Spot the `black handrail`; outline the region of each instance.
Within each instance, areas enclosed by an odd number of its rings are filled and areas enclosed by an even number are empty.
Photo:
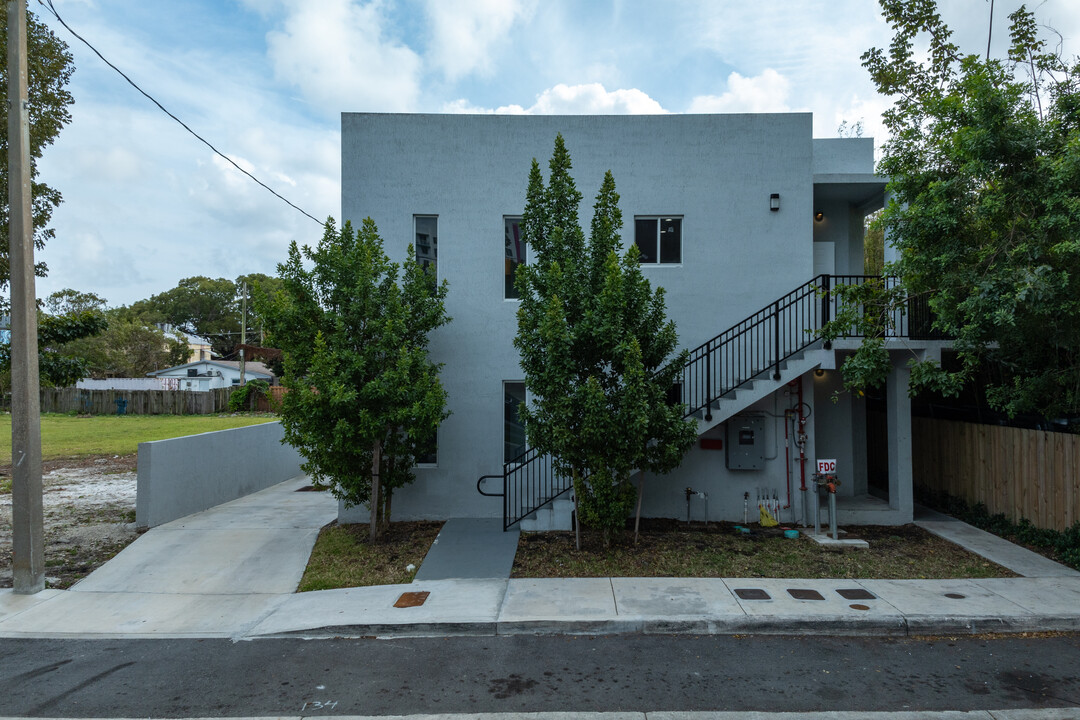
[[[709,421],[719,401],[769,372],[773,380],[781,379],[781,366],[784,361],[818,341],[821,328],[836,317],[835,306],[839,301],[834,291],[837,287],[858,285],[877,280],[891,286],[896,279],[862,275],[819,275],[702,344],[690,350],[678,385],[686,417],[699,414]],[[531,448],[503,465],[503,475],[485,475],[478,480],[477,489],[484,496],[503,497],[505,530],[572,489],[572,479],[555,471],[550,457]],[[871,311],[881,313],[877,329],[887,337],[908,337],[907,307]],[[479,487],[485,479],[503,478],[503,493],[486,492]],[[848,328],[845,337],[859,336],[857,328]]]

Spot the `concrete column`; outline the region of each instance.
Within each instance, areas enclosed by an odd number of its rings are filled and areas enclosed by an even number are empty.
[[[862,397],[852,397],[850,402],[852,446],[852,478],[855,495],[866,495],[869,491],[868,480],[866,399]]]
[[[886,264],[893,262],[899,259],[899,254],[890,237],[891,233],[886,229],[884,237],[884,260]],[[884,197],[884,206],[887,207],[892,200],[891,193],[885,190]]]
[[[911,405],[908,393],[910,373],[907,363],[909,356],[905,353],[891,355],[893,368],[888,377],[886,391],[888,442],[889,497],[890,507],[900,512],[902,523],[911,522],[913,517],[912,438],[911,433]]]

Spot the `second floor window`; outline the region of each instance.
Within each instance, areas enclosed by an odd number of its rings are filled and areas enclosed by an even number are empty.
[[[521,217],[504,217],[504,246],[505,250],[504,273],[504,298],[509,299],[518,299],[519,295],[514,284],[515,275],[517,267],[525,263],[526,246],[521,231]]]
[[[635,242],[640,252],[639,261],[643,264],[678,264],[682,262],[681,253],[682,217],[646,216],[644,217],[635,217]]]
[[[415,259],[418,264],[429,271],[433,277],[437,277],[438,239],[438,216],[424,215],[415,215],[414,219],[415,239]]]

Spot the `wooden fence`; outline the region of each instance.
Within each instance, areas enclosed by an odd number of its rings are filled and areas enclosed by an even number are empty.
[[[259,411],[270,411],[277,412],[281,405],[281,401],[284,395],[287,391],[287,388],[280,386],[272,386],[268,388],[268,397],[258,395],[255,409]]]
[[[180,415],[207,414],[228,411],[228,400],[234,388],[226,387],[205,391],[163,390],[89,390],[73,388],[42,388],[41,393],[41,412],[104,414],[117,414],[117,398],[126,401],[125,413],[143,415],[173,414]]]
[[[1038,527],[1063,531],[1080,520],[1080,435],[922,418],[912,418],[913,477],[917,488],[947,493],[973,504],[982,502],[991,514],[1001,513],[1015,522],[1024,517]]]

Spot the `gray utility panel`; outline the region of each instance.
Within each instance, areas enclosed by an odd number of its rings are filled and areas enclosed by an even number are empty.
[[[764,446],[765,422],[763,417],[759,416],[739,415],[731,418],[727,423],[727,451],[726,456],[727,470],[759,470],[764,468]]]

